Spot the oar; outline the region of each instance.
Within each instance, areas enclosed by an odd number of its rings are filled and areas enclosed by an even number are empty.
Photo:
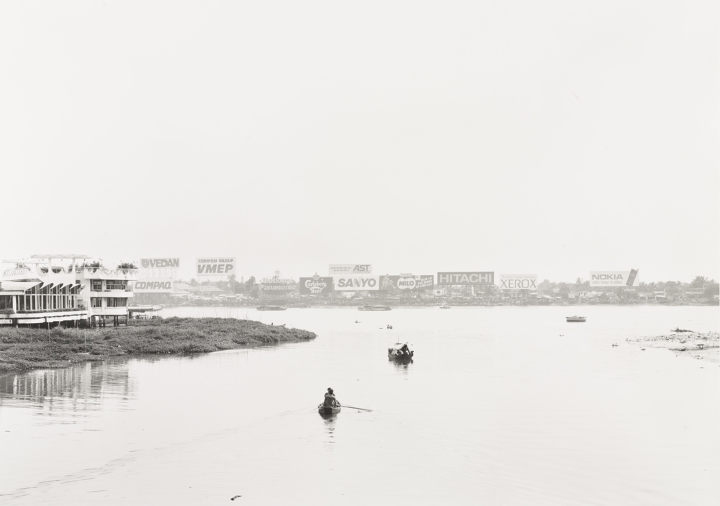
[[[370,409],[357,407],[345,405],[341,405],[341,407],[345,407],[355,409],[369,411],[374,411]]]

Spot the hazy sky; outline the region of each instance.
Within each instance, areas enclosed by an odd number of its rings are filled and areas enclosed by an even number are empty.
[[[691,280],[696,274],[720,279],[720,90],[717,1],[479,1],[283,2],[261,1],[4,1],[0,4],[0,198],[3,218],[0,230],[0,259],[47,252],[86,253],[108,260],[135,260],[145,257],[181,257],[188,278],[196,256],[237,256],[241,275],[270,276],[276,269],[291,277],[327,273],[328,263],[371,263],[376,273],[463,271],[527,272],[558,281],[588,278],[588,271],[640,269],[641,280]]]

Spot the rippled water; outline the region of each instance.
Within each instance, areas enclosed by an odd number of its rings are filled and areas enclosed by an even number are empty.
[[[201,308],[166,310],[165,315],[244,317],[316,331],[317,340],[271,348],[229,351],[191,357],[139,358],[0,378],[0,504],[218,504],[238,495],[240,504],[337,504],[670,505],[720,504],[720,366],[626,343],[625,338],[665,333],[676,326],[700,331],[719,330],[719,309],[703,307],[559,307],[397,308],[390,312],[367,313],[347,308],[290,309],[284,312],[257,312],[253,309]],[[341,403],[372,409],[371,413],[345,407],[338,416],[324,420],[315,409],[327,387],[333,387]],[[410,342],[417,353],[413,363],[401,365],[387,361],[386,349],[398,339]],[[586,324],[568,324],[563,318],[579,310],[589,318]]]

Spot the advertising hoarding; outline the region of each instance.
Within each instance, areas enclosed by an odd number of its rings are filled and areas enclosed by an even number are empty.
[[[626,286],[630,287],[639,285],[639,280],[638,275],[639,269],[633,269],[626,271],[590,271],[590,286],[594,287],[609,286]]]
[[[371,264],[329,264],[329,275],[332,276],[354,275],[363,274],[372,274],[372,268]]]
[[[438,272],[437,285],[489,285],[494,284],[494,272]]]
[[[502,289],[519,290],[524,289],[537,290],[537,274],[499,274],[499,283],[498,287]]]
[[[140,269],[167,269],[169,268],[176,269],[180,267],[180,258],[144,258],[140,260]]]
[[[434,275],[418,275],[406,274],[404,275],[388,275],[380,276],[380,290],[393,290],[397,289],[402,290],[417,290],[427,288],[432,288],[434,281]]]
[[[173,280],[177,278],[177,271],[180,265],[180,258],[140,258],[140,266],[138,270],[138,279],[149,281],[160,281]]]
[[[213,277],[222,276],[224,277],[236,273],[236,259],[233,257],[204,257],[200,258],[197,258],[196,267],[196,277]]]
[[[284,279],[276,277],[268,278],[263,279],[259,287],[262,292],[286,293],[297,292],[297,283],[291,279]]]
[[[133,283],[133,292],[138,293],[173,293],[173,279],[145,279],[143,280],[138,280]]]
[[[367,275],[363,275],[359,276],[333,276],[334,286],[334,290],[339,291],[347,291],[351,290],[356,291],[363,291],[367,290],[372,291],[378,291],[380,286],[379,276]]]
[[[333,277],[325,277],[315,276],[313,277],[301,277],[299,281],[299,293],[306,295],[318,295],[331,293],[333,290]]]

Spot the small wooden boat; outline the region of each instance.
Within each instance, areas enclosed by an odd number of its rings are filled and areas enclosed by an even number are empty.
[[[390,311],[391,307],[389,306],[373,305],[366,305],[358,307],[358,310],[363,311]]]
[[[397,343],[388,349],[388,358],[392,360],[411,360],[414,355],[414,351],[410,350],[406,343]]]
[[[439,305],[440,309],[451,309],[451,306],[446,303],[445,303],[440,306]]]
[[[336,403],[338,404],[334,407],[328,407],[323,405],[325,404],[319,404],[318,409],[319,414],[324,415],[331,415],[338,414],[341,410],[341,406],[339,402]]]
[[[274,305],[261,305],[263,306],[258,306],[256,309],[260,311],[283,311],[287,309],[286,307]]]
[[[586,317],[582,316],[572,316],[570,317],[566,317],[566,321],[569,322],[586,322]]]

